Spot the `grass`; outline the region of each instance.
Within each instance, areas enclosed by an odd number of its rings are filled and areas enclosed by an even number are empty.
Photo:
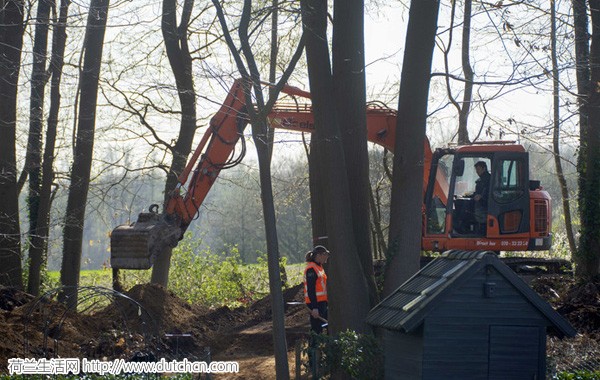
[[[109,269],[100,269],[96,270],[82,270],[80,273],[80,282],[82,286],[100,286],[111,287],[112,281],[112,271]],[[48,277],[51,283],[56,283],[57,285],[60,281],[60,271],[48,271]]]
[[[267,277],[261,274],[266,274],[266,262],[257,264],[241,264],[234,268],[221,269],[221,275],[216,278],[207,278],[216,273],[219,269],[214,267],[208,268],[202,273],[189,269],[197,275],[182,284],[176,280],[181,277],[179,273],[171,272],[169,288],[177,295],[190,303],[200,302],[214,306],[226,305],[231,306],[239,306],[235,301],[240,296],[232,293],[242,289],[247,289],[253,301],[269,293]],[[92,286],[112,288],[112,272],[110,268],[92,270],[83,270],[80,274],[80,287]],[[122,286],[127,290],[139,284],[149,283],[152,270],[120,270],[120,278]],[[301,282],[303,274],[304,264],[285,264],[288,285],[293,286]],[[60,271],[50,271],[47,275],[47,283],[45,291],[58,287],[60,283]],[[223,293],[222,289],[226,288],[225,284],[230,284],[231,293]],[[195,283],[191,287],[203,291],[195,292],[190,292],[190,282]],[[204,286],[210,282],[216,285],[211,287]],[[197,294],[191,298],[190,294]],[[178,272],[182,269],[173,269]]]

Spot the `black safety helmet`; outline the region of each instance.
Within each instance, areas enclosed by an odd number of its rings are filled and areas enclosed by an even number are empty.
[[[306,254],[306,261],[314,261],[315,256],[320,253],[325,253],[329,255],[330,251],[324,246],[322,245],[318,245],[313,247],[313,249]]]
[[[315,255],[319,253],[323,253],[330,254],[329,250],[326,247],[322,245],[318,245],[314,247],[312,251],[313,253],[313,255]]]

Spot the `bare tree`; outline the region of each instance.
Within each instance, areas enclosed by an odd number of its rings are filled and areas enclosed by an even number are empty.
[[[326,28],[327,24],[327,2],[318,0],[301,0],[301,6],[303,23],[306,41],[306,51],[310,86],[316,132],[313,137],[312,149],[317,152],[320,162],[321,179],[328,179],[319,189],[323,194],[329,245],[333,253],[329,266],[330,280],[328,284],[328,295],[331,306],[329,315],[330,331],[335,334],[350,329],[359,332],[370,331],[365,323],[365,318],[370,308],[368,287],[357,250],[350,206],[351,201],[347,171],[337,109],[334,100],[334,88],[330,60]]]
[[[550,1],[551,11],[551,55],[553,83],[553,149],[556,172],[561,191],[566,233],[571,252],[575,252],[577,248],[572,227],[570,199],[569,192],[567,183],[562,165],[562,160],[560,152],[560,106],[559,71],[557,54],[556,7],[555,0]]]
[[[369,293],[372,307],[378,302],[377,288],[374,280],[372,247],[370,238],[369,167],[366,120],[366,92],[364,46],[364,0],[335,0],[334,5],[334,17],[332,41],[332,76],[334,88],[334,97],[339,117],[339,122],[346,164],[348,180],[353,185],[349,187],[351,202],[351,212],[355,243],[360,259],[365,278],[369,287]]]
[[[400,87],[393,172],[393,182],[391,200],[390,223],[388,243],[388,262],[386,266],[383,296],[388,295],[420,269],[422,203],[423,191],[424,142],[426,129],[427,107],[431,66],[439,6],[439,0],[412,0],[410,9]]]
[[[468,133],[468,118],[471,107],[474,75],[470,62],[470,46],[471,22],[472,0],[464,0],[464,8],[463,21],[462,36],[461,59],[463,71],[465,79],[462,105],[459,111],[458,140],[458,144],[468,144],[470,141]]]
[[[194,86],[192,67],[192,59],[188,45],[188,29],[195,0],[184,0],[179,25],[177,21],[177,0],[163,0],[163,6],[161,27],[166,50],[169,61],[175,80],[181,108],[181,116],[179,133],[174,146],[169,146],[173,158],[166,182],[165,189],[165,205],[178,181],[178,175],[184,170],[192,145],[194,134],[196,130],[196,97]],[[171,254],[171,248],[166,248],[155,260],[152,272],[152,282],[167,286]]]
[[[63,259],[61,269],[61,284],[70,288],[61,294],[60,300],[73,308],[77,303],[77,292],[76,288],[79,284],[79,279],[81,263],[82,239],[87,199],[89,187],[95,132],[95,126],[98,86],[102,59],[103,45],[109,6],[109,0],[91,0],[84,42],[85,53],[83,67],[80,78],[80,97],[77,135],[72,166],[63,237]]]
[[[49,0],[42,0],[38,2],[37,13],[35,20],[35,31],[33,51],[33,64],[31,76],[29,127],[28,141],[24,167],[18,181],[19,190],[20,192],[27,178],[29,177],[29,191],[28,202],[30,217],[30,230],[35,230],[35,216],[37,209],[39,198],[39,190],[41,171],[41,162],[44,98],[44,92],[48,77],[46,70],[48,33],[49,25],[49,19],[51,4]]]
[[[464,7],[462,33],[461,60],[464,77],[463,98],[462,104],[458,102],[453,95],[450,80],[450,76],[449,57],[453,41],[455,20],[455,14],[457,3],[456,1],[452,2],[450,18],[450,26],[448,29],[448,38],[447,45],[443,50],[445,69],[447,74],[445,78],[448,99],[457,110],[458,114],[458,128],[457,132],[458,138],[458,144],[466,144],[470,143],[468,128],[468,118],[471,107],[474,74],[470,62],[470,43],[472,0],[464,0]]]
[[[21,62],[21,52],[23,41],[25,8],[23,0],[3,0],[0,4],[0,128],[2,135],[0,142],[0,259],[2,263],[0,270],[0,285],[22,287],[21,247],[20,240],[19,211],[17,180],[16,149],[16,126],[17,88]]]
[[[38,21],[36,29],[36,36],[34,50],[34,62],[30,111],[30,131],[28,148],[30,164],[26,162],[25,167],[29,167],[30,195],[30,234],[28,292],[35,295],[39,294],[41,271],[45,261],[44,257],[47,247],[48,232],[52,185],[54,175],[53,168],[58,112],[60,104],[60,88],[66,39],[66,26],[69,4],[69,0],[62,0],[59,10],[60,14],[55,22],[53,37],[53,50],[47,75],[45,70],[46,62],[47,38],[50,8],[54,4],[46,0],[41,0],[38,5]],[[43,110],[45,86],[48,79],[48,74],[52,76],[50,99],[51,103],[42,164],[41,149],[41,142]]]
[[[590,86],[590,48],[589,43],[590,39],[590,35],[588,31],[589,26],[586,0],[572,0],[573,18],[573,26],[575,38],[575,52],[576,68],[577,94],[580,130],[579,129],[580,140],[585,141],[587,130],[589,125],[588,116],[587,98],[589,94]],[[581,144],[578,159],[578,171],[580,174],[584,172],[585,144]],[[581,181],[584,176],[580,175],[579,177]],[[579,188],[583,188],[581,182]]]
[[[276,85],[269,90],[269,100],[265,102],[261,87],[261,78],[254,52],[250,43],[249,29],[252,13],[252,0],[244,0],[244,5],[238,29],[238,33],[243,59],[230,34],[221,5],[218,0],[213,0],[229,50],[234,58],[237,68],[245,82],[244,87],[246,108],[252,129],[253,140],[256,146],[258,157],[261,194],[267,246],[267,260],[269,276],[269,284],[273,314],[273,333],[277,379],[284,379],[289,378],[289,372],[287,354],[287,345],[285,335],[283,299],[281,284],[279,244],[278,239],[271,173],[271,162],[273,143],[273,132],[267,123],[267,116],[270,112],[278,96],[281,89],[291,74],[301,56],[304,46],[303,39],[301,39],[295,54]],[[274,34],[271,43],[271,57],[270,76],[274,79],[276,52]],[[254,95],[256,105],[252,100]]]
[[[578,203],[581,205],[585,203],[585,178],[586,156],[586,138],[589,127],[589,116],[588,98],[590,91],[590,49],[589,44],[590,36],[588,30],[589,26],[587,10],[586,0],[572,0],[573,18],[573,26],[575,38],[575,53],[576,69],[577,95],[579,118],[579,137],[580,139],[579,152],[577,159],[578,185]],[[580,256],[576,250],[572,250],[572,254],[577,266],[584,265],[584,261],[580,262]],[[580,217],[582,220],[581,210],[581,206],[579,209]]]
[[[587,104],[589,121],[588,128],[585,134],[581,137],[580,143],[584,147],[582,159],[585,163],[579,168],[584,170],[578,174],[582,177],[580,184],[580,199],[581,231],[580,244],[577,254],[577,260],[576,275],[581,278],[591,279],[599,275],[600,269],[600,220],[598,216],[600,212],[600,166],[597,162],[600,162],[600,92],[597,86],[591,85]],[[590,52],[590,71],[592,84],[600,82],[600,0],[588,0],[591,13],[592,31],[592,40]]]
[[[66,29],[70,0],[61,0],[58,19],[56,20],[53,35],[52,53],[49,70],[51,74],[50,87],[50,105],[43,158],[39,206],[37,217],[36,231],[32,235],[31,239],[29,276],[28,290],[33,294],[39,293],[41,270],[45,262],[45,256],[47,252],[49,234],[50,212],[52,199],[57,189],[52,189],[55,174],[53,166],[55,155],[55,146],[57,137],[58,115],[61,101],[60,87],[63,70],[65,47],[67,38]]]

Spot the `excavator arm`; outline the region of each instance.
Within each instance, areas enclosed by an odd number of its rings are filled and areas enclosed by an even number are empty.
[[[237,143],[249,121],[246,109],[245,97],[241,80],[236,80],[221,107],[210,121],[209,126],[185,168],[178,178],[178,183],[173,190],[162,214],[158,214],[158,207],[154,204],[148,213],[141,213],[134,224],[117,226],[111,233],[111,264],[112,268],[135,269],[147,269],[151,267],[155,257],[165,250],[176,246],[189,225],[196,217],[200,208],[221,170],[232,166],[243,157],[243,151],[238,159],[231,159]],[[311,133],[314,129],[314,120],[311,106],[303,102],[276,103],[268,117],[272,127]],[[396,111],[383,106],[367,105],[367,139],[393,152],[395,139]],[[282,92],[292,96],[296,101],[298,97],[310,99],[310,93],[291,86],[284,86]],[[429,142],[425,140],[425,161],[424,190],[428,179],[428,169],[432,154]],[[447,183],[444,187],[437,186],[436,191],[443,199],[447,192]]]
[[[232,165],[230,158],[248,122],[245,110],[245,99],[241,80],[236,80],[219,110],[211,119],[208,128],[183,171],[178,178],[178,183],[169,196],[164,212],[159,214],[157,205],[152,205],[148,213],[140,213],[136,222],[119,226],[111,232],[111,264],[112,268],[133,269],[147,269],[152,266],[154,258],[166,250],[176,246],[191,222],[195,219],[200,207],[221,170]],[[188,180],[190,179],[186,192],[182,194]]]

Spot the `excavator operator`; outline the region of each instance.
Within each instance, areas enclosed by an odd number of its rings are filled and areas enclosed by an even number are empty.
[[[486,229],[487,207],[491,175],[488,171],[486,162],[482,161],[478,161],[474,166],[476,172],[479,177],[476,181],[475,191],[473,195],[474,205],[474,214],[478,229],[479,234],[485,235]]]

